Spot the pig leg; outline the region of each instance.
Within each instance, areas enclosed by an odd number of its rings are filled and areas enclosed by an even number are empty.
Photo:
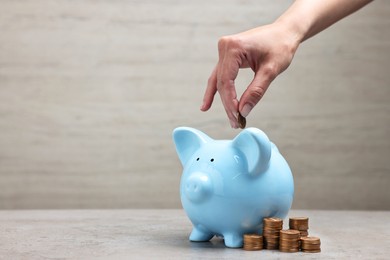
[[[224,236],[224,240],[225,246],[233,248],[242,247],[243,245],[243,239],[242,235],[241,235],[237,233],[227,233],[222,236]]]
[[[191,242],[192,241],[199,242],[209,241],[209,240],[215,235],[198,226],[194,226],[189,238]]]

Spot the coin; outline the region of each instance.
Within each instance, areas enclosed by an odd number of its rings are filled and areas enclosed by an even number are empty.
[[[302,242],[303,242],[307,244],[319,244],[320,242],[320,238],[316,237],[303,237],[301,238]]]
[[[307,237],[308,235],[308,231],[303,230],[299,230],[301,238],[302,237]]]
[[[279,248],[279,251],[284,252],[292,253],[295,252],[299,252],[299,249],[297,248]]]
[[[313,253],[317,253],[321,252],[321,249],[316,249],[318,250],[302,250],[302,252]]]
[[[302,252],[306,252],[315,253],[321,252],[321,243],[320,238],[316,237],[301,237],[301,248]]]
[[[290,230],[282,230],[280,231],[279,250],[283,252],[298,252],[300,247],[300,233],[298,230],[294,230],[288,229]]]
[[[290,230],[281,230],[280,232],[280,236],[285,238],[286,239],[299,239],[300,235],[300,232],[298,230],[294,230],[288,229]]]
[[[308,237],[308,217],[295,217],[289,219],[289,229],[283,230],[283,220],[275,217],[263,218],[263,225],[262,236],[257,234],[245,234],[243,240],[244,240],[243,247],[244,250],[253,250],[272,249],[290,253],[302,251],[302,252],[313,253],[317,253],[321,252],[321,242],[319,237]]]
[[[293,230],[297,230],[300,232],[300,236],[303,237],[307,237],[308,235],[308,230],[309,226],[308,221],[310,220],[306,217],[293,217],[289,219],[289,228]]]
[[[256,234],[244,234],[243,239],[244,240],[243,247],[244,250],[254,251],[255,250],[262,250],[263,248],[263,236]]]
[[[266,227],[281,226],[283,224],[283,220],[279,218],[273,217],[269,218],[265,218],[264,217],[263,222]]]
[[[306,217],[292,217],[294,218],[289,218],[289,228],[291,229],[303,231],[307,231],[309,227],[308,223],[309,219]]]
[[[263,231],[263,235],[265,234],[269,236],[279,236],[279,234],[280,230],[278,229],[279,230],[265,229]]]
[[[246,127],[246,118],[241,115],[239,111],[237,117],[238,123],[240,128],[243,129]]]
[[[263,229],[264,247],[267,249],[278,249],[279,247],[280,230],[282,229],[283,224],[283,220],[279,218],[273,217],[271,218],[264,218],[263,221]]]
[[[304,250],[311,250],[320,249],[320,244],[316,245],[301,245],[301,249]]]

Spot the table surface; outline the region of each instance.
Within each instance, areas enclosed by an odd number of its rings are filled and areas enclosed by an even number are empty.
[[[156,259],[236,259],[240,258],[257,259],[296,259],[297,257],[307,259],[389,259],[390,249],[390,211],[381,212],[353,211],[292,210],[288,217],[299,216],[309,216],[309,235],[321,237],[321,253],[284,253],[272,250],[252,251],[246,251],[239,249],[226,248],[221,238],[214,238],[209,242],[189,242],[188,237],[192,226],[183,210],[176,209],[168,210],[26,210],[0,211],[0,259]],[[286,220],[283,228],[287,228]]]

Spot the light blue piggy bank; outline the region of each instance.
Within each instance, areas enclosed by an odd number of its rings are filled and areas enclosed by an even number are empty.
[[[243,233],[262,233],[262,220],[266,217],[274,217],[285,218],[291,206],[293,199],[294,187],[292,173],[287,163],[276,147],[261,130],[254,128],[248,128],[242,131],[232,140],[215,140],[198,130],[187,127],[179,127],[174,130],[173,137],[179,158],[184,168],[180,186],[180,193],[182,205],[193,225],[193,229],[189,237],[190,241],[208,241],[215,235],[223,237],[226,247],[243,247]]]

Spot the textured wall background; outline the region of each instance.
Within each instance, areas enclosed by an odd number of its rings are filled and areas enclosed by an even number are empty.
[[[210,112],[202,113],[199,109],[208,76],[217,60],[216,42],[220,36],[239,32],[275,20],[293,1],[268,1],[262,0],[238,1],[181,1],[177,0],[155,1],[99,1],[85,0],[81,1],[49,0],[26,1],[0,0],[0,208],[115,208],[180,207],[178,191],[181,169],[171,138],[174,127],[185,125],[195,127],[218,139],[232,138],[239,132],[230,128],[219,98]],[[294,208],[348,209],[390,209],[390,19],[390,1],[378,0],[303,44],[290,68],[274,82],[264,98],[248,118],[248,125],[263,129],[278,146],[293,170],[296,188]],[[244,70],[238,79],[239,93],[251,81],[252,73]]]

